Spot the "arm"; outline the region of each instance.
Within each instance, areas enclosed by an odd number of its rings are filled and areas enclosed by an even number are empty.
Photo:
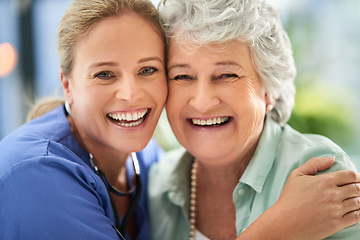
[[[266,211],[237,238],[237,240],[277,239],[275,240],[288,239],[296,240],[305,239],[322,239],[331,235],[347,227],[355,224],[360,221],[360,174],[350,170],[346,170],[314,176],[317,172],[325,170],[331,166],[334,162],[334,158],[312,158],[303,165],[296,169],[291,173],[279,199],[273,206]]]

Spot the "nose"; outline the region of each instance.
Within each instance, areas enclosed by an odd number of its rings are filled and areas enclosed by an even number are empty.
[[[143,87],[141,83],[136,77],[137,76],[127,75],[123,75],[117,90],[116,95],[117,99],[124,101],[130,102],[134,102],[140,99],[144,96],[144,91]]]
[[[211,80],[205,81],[198,80],[196,86],[193,87],[191,93],[191,97],[189,103],[189,105],[196,109],[197,111],[201,112],[205,112],[212,108],[216,106],[220,103],[220,99],[217,93],[217,88],[218,87],[213,84],[212,84]]]

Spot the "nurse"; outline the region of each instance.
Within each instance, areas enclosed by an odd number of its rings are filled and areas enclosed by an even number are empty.
[[[151,138],[165,103],[167,95],[167,84],[165,70],[164,39],[157,12],[151,2],[146,0],[110,0],[92,1],[74,0],[61,20],[58,35],[58,48],[60,55],[60,76],[66,103],[22,126],[0,142],[0,239],[97,239],[120,239],[120,233],[127,239],[148,239],[150,234],[147,213],[147,189],[148,169],[162,151]]]

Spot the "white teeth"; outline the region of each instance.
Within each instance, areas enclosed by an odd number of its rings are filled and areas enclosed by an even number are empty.
[[[205,126],[209,126],[219,124],[221,124],[229,120],[229,117],[219,117],[217,118],[210,119],[204,120],[196,119],[192,119],[192,123],[195,125]]]
[[[135,122],[127,123],[119,123],[117,124],[123,127],[133,127],[137,126],[143,122],[145,120],[141,119]]]
[[[131,114],[129,113],[127,113],[126,116],[126,120],[128,121],[132,121],[133,119]]]
[[[143,122],[144,121],[143,117],[144,117],[148,110],[149,109],[145,109],[137,112],[127,113],[109,113],[108,115],[109,117],[118,121],[117,124],[123,127],[133,127],[137,126]],[[129,121],[127,122],[121,122],[119,121]]]

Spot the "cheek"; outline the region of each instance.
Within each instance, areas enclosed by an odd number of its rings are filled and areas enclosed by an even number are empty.
[[[181,127],[176,127],[182,124],[181,119],[181,111],[183,108],[183,104],[180,95],[176,93],[179,91],[176,91],[172,88],[170,88],[168,98],[166,104],[166,112],[168,120],[174,132],[176,132],[177,128],[181,128],[182,129]]]
[[[241,126],[240,126],[243,130],[244,135],[250,135],[258,131],[259,125],[261,128],[265,115],[265,95],[261,89],[255,89],[252,87],[248,87],[246,88],[242,88],[242,91],[238,91],[237,95],[233,93],[233,96],[237,96],[236,102],[238,103],[237,107],[239,115],[238,117],[241,119]]]
[[[175,112],[178,107],[179,109],[179,106],[183,106],[184,104],[184,91],[183,87],[179,86],[180,85],[169,84],[168,89],[168,95],[166,103],[167,111],[171,112]]]
[[[169,97],[165,106],[167,118],[172,128],[174,128],[176,121],[176,116],[175,118],[177,110],[175,105],[173,105],[171,99],[169,102]]]
[[[80,118],[80,116],[85,119],[85,117],[90,121],[95,120],[97,116],[101,115],[105,103],[109,101],[110,95],[111,97],[110,92],[103,88],[89,88],[85,89],[85,88],[80,91],[77,91],[74,95],[74,101],[73,106],[76,110]],[[93,116],[90,119],[89,116]]]
[[[250,112],[252,112],[252,113],[254,120],[257,119],[261,118],[264,116],[265,112],[264,113],[266,101],[266,95],[264,90],[259,83],[253,83],[249,82],[246,87],[245,86],[242,96],[243,94],[243,98],[244,104],[245,102],[248,107]]]
[[[167,82],[165,81],[161,82],[153,89],[153,91],[161,103],[162,105],[162,107],[164,107],[167,99],[168,97],[168,89]]]
[[[168,94],[168,87],[166,77],[165,75],[161,74],[162,75],[158,75],[154,76],[154,79],[152,79],[147,82],[143,82],[142,89],[142,91],[146,92],[147,96],[154,100],[158,105],[162,104],[162,107],[164,107]]]
[[[248,138],[256,137],[261,133],[265,116],[265,110],[264,102],[262,99],[256,98],[250,98],[249,100],[249,104],[247,105],[243,124],[242,123],[243,134]]]

